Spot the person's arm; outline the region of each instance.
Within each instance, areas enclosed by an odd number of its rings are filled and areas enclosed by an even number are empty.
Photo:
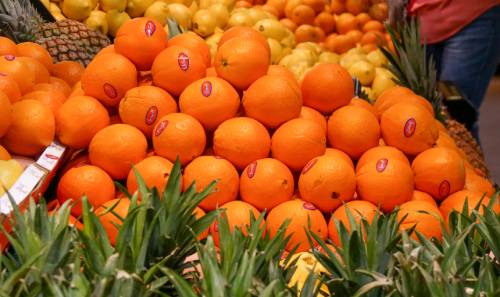
[[[387,0],[388,8],[389,8],[388,15],[388,20],[390,25],[393,26],[407,18],[407,6],[409,1],[407,0]]]

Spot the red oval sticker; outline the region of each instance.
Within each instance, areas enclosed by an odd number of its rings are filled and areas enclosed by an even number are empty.
[[[379,172],[383,172],[386,168],[388,164],[388,159],[384,158],[379,160],[378,160],[376,164],[376,170]]]
[[[257,162],[254,162],[250,164],[247,169],[247,175],[249,179],[250,177],[250,179],[254,177],[256,173],[257,166]]]
[[[168,120],[164,120],[160,122],[159,122],[156,127],[155,130],[155,136],[158,137],[165,129],[168,125]]]
[[[308,202],[304,202],[306,203],[303,203],[303,208],[309,210],[316,210],[316,207],[312,204]]]
[[[444,180],[440,183],[439,188],[439,194],[441,198],[445,198],[449,195],[451,187],[451,186],[449,182],[450,181]]]
[[[416,124],[417,126],[416,120],[413,118],[411,118],[407,120],[404,127],[404,133],[405,137],[411,137],[414,133],[416,129]]]
[[[317,163],[318,159],[314,159],[310,161],[309,161],[304,167],[301,173],[301,174],[305,174],[307,172]]]
[[[144,28],[145,34],[149,37],[150,37],[154,34],[156,30],[156,26],[153,21],[148,21],[145,25],[145,30]]]
[[[204,97],[209,97],[211,95],[212,91],[212,85],[210,81],[206,81],[202,83],[201,88],[201,92]]]
[[[182,71],[186,71],[188,70],[190,65],[190,61],[189,57],[186,53],[182,52],[178,54],[178,64],[180,68]]]
[[[111,98],[114,99],[118,96],[116,89],[111,85],[107,83],[106,82],[103,86],[103,89],[106,95]]]
[[[146,114],[145,121],[145,122],[147,125],[151,125],[154,124],[157,118],[158,112],[158,108],[155,106],[151,106],[148,110]]]
[[[0,72],[0,76],[7,76],[7,74],[3,72]]]
[[[4,56],[5,60],[10,61],[11,61],[15,60],[15,56],[13,55],[7,54],[9,55],[6,55]]]

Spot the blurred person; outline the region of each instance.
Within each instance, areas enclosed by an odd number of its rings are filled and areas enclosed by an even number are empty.
[[[500,61],[500,0],[388,0],[389,10],[389,22],[393,24],[409,15],[419,17],[422,40],[428,44],[427,53],[433,57],[436,64],[438,80],[452,82],[457,86],[474,108],[478,117],[480,107],[491,79],[495,73],[496,68]],[[479,141],[479,129],[477,121],[472,128],[472,133]]]

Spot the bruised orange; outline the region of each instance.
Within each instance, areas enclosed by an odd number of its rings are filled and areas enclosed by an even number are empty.
[[[328,224],[329,237],[336,246],[340,246],[341,242],[339,236],[337,226],[343,224],[347,231],[351,232],[351,226],[349,217],[349,213],[357,224],[361,224],[362,220],[366,220],[370,224],[372,223],[374,218],[379,212],[376,206],[368,201],[358,200],[354,200],[346,203],[337,208],[332,214],[331,218]]]
[[[144,181],[146,186],[151,189],[156,188],[159,193],[163,193],[165,187],[173,167],[173,163],[166,159],[158,156],[151,156],[146,158],[134,165],[134,167],[138,173]],[[138,190],[138,185],[136,175],[132,168],[128,174],[126,185],[129,193],[132,194]]]
[[[420,233],[428,239],[435,238],[439,240],[442,238],[442,234],[441,223],[443,220],[442,216],[438,208],[434,204],[424,201],[417,201],[413,200],[402,204],[399,209],[397,216],[397,219],[400,224],[399,226],[400,230],[408,230],[414,228],[414,231]],[[416,232],[411,235],[414,239],[418,239]]]

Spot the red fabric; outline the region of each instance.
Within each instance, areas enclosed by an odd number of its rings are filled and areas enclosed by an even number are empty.
[[[411,13],[418,16],[420,20],[421,26],[422,37],[427,43],[432,44],[442,41],[450,37],[459,31],[478,17],[483,13],[493,7],[500,4],[500,0],[411,0],[408,7]]]

